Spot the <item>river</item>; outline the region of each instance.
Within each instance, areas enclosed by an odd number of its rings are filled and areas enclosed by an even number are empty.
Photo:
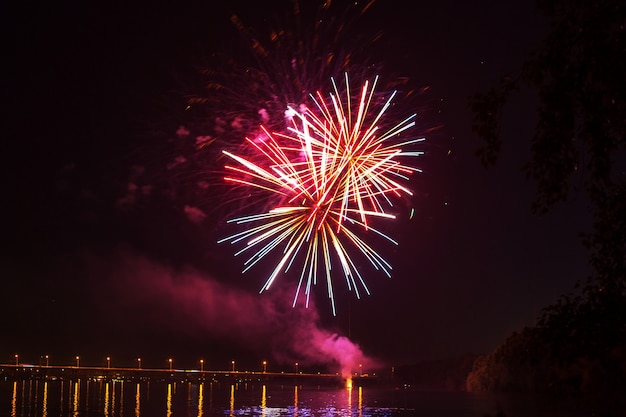
[[[433,392],[416,390],[409,387],[358,387],[348,388],[240,383],[234,385],[216,382],[191,382],[96,380],[52,380],[31,379],[15,381],[7,380],[0,381],[0,416],[21,417],[59,417],[63,416],[82,417],[195,417],[234,416],[369,417],[383,416],[388,417],[412,416],[423,417],[573,417],[592,415],[575,399],[569,398],[541,399],[537,396],[504,394],[457,392]]]

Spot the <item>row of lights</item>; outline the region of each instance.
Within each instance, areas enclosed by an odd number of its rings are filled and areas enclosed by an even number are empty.
[[[169,365],[169,370],[172,371],[173,369],[173,359],[169,357],[168,361]],[[199,359],[201,373],[204,371],[204,359]],[[107,363],[107,368],[111,368],[111,357],[107,355],[106,359]],[[265,359],[262,363],[264,373],[267,372],[267,362]],[[15,365],[18,366],[19,364],[19,355],[15,353]],[[76,367],[80,367],[80,356],[76,356]],[[45,355],[46,367],[50,366],[49,365],[49,355]],[[235,372],[235,362],[234,360],[230,362],[232,367],[232,372]],[[141,358],[137,358],[138,365],[138,369],[141,369]],[[295,362],[295,372],[298,373],[298,362]]]

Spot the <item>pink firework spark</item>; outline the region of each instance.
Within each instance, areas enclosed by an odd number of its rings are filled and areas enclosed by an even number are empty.
[[[373,100],[377,77],[371,85],[367,80],[353,104],[347,73],[345,79],[345,98],[340,93],[337,83],[332,79],[333,91],[326,101],[320,92],[312,97],[313,106],[299,109],[288,108],[287,114],[291,119],[291,126],[285,133],[264,131],[261,140],[246,139],[253,151],[254,158],[245,157],[226,151],[222,152],[237,164],[225,166],[232,174],[225,178],[228,183],[248,186],[271,195],[276,204],[268,210],[232,219],[228,222],[247,226],[245,230],[218,241],[245,245],[235,254],[250,253],[243,269],[244,273],[270,253],[282,251],[282,255],[260,291],[268,290],[279,274],[288,272],[295,262],[301,262],[301,272],[293,302],[295,306],[303,290],[308,304],[312,289],[321,274],[325,279],[332,310],[336,315],[332,263],[337,260],[348,287],[360,299],[360,287],[369,295],[369,290],[351,255],[355,251],[365,257],[375,269],[390,277],[391,266],[364,238],[373,233],[397,245],[396,241],[370,224],[370,218],[396,219],[389,211],[395,199],[413,195],[406,184],[411,174],[421,170],[407,162],[424,153],[410,148],[425,139],[406,138],[402,135],[415,125],[414,114],[395,124],[386,123],[385,117],[396,92],[381,102]]]

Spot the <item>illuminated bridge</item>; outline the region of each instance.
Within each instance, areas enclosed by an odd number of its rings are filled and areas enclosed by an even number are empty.
[[[63,366],[19,364],[0,364],[0,379],[7,380],[42,379],[54,380],[59,379],[73,380],[78,379],[144,381],[174,381],[197,382],[208,381],[230,383],[262,382],[267,384],[322,385],[333,385],[344,386],[347,378],[337,373],[272,372],[260,371],[234,371],[194,369],[156,368],[140,368],[77,366]],[[352,376],[352,384],[357,385],[363,385],[377,378],[367,375]]]

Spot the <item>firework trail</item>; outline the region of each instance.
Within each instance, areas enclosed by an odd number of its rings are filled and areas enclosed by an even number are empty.
[[[229,222],[246,226],[244,230],[219,241],[246,244],[236,255],[252,252],[244,264],[244,273],[268,255],[276,251],[282,251],[282,255],[260,291],[268,290],[279,274],[301,265],[299,281],[293,301],[295,307],[301,291],[305,293],[307,305],[319,275],[324,275],[333,314],[336,315],[332,268],[333,259],[338,262],[348,288],[360,298],[360,287],[369,295],[369,290],[350,253],[355,251],[364,256],[374,268],[390,277],[391,265],[362,237],[373,233],[397,245],[391,237],[371,226],[370,219],[395,219],[387,209],[393,207],[393,200],[412,194],[407,185],[410,174],[421,171],[404,160],[423,155],[410,147],[424,139],[405,139],[403,133],[415,125],[415,114],[386,129],[385,113],[391,104],[395,91],[378,108],[379,100],[373,100],[377,77],[371,85],[367,80],[353,103],[347,75],[344,96],[333,78],[333,91],[326,100],[320,92],[311,97],[314,106],[297,109],[289,107],[286,113],[292,124],[285,133],[263,130],[263,134],[247,141],[256,158],[248,158],[226,151],[225,155],[237,163],[224,167],[233,174],[225,178],[228,183],[257,189],[272,196],[276,205],[269,210],[235,218]]]

